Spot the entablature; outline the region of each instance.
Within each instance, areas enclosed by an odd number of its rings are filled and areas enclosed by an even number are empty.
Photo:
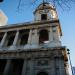
[[[55,25],[59,26],[58,22],[59,24],[59,20],[54,20],[56,21],[45,21],[37,22],[27,23],[17,24],[13,24],[9,26],[10,25],[5,26],[1,26],[0,28],[0,32],[15,31],[16,30],[26,29],[30,29],[37,28],[44,27],[57,26]]]
[[[59,57],[57,58],[63,57],[64,59],[65,55],[66,54],[68,53],[64,53],[68,51],[66,51],[66,47],[56,47],[54,48],[42,48],[32,49],[24,50],[26,49],[21,50],[17,50],[7,51],[9,50],[5,51],[0,51],[0,59],[4,59],[4,58],[8,59],[13,58],[18,58],[16,59],[21,58],[26,59],[30,59],[35,58],[33,59],[38,58],[52,58]]]

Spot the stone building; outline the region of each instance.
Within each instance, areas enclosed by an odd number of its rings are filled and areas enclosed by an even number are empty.
[[[32,22],[23,23],[19,24],[9,25],[0,27],[0,75],[69,75],[68,72],[68,65],[67,67],[68,61],[67,49],[66,47],[61,45],[61,43],[60,39],[62,35],[62,32],[60,24],[55,7],[52,5],[48,3],[43,3],[39,5],[34,12],[34,21]]]

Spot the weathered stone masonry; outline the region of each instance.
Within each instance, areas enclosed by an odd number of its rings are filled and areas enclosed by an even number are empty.
[[[44,3],[39,5],[34,12],[34,21],[32,22],[23,23],[10,25],[5,26],[1,27],[0,28],[0,75],[69,75],[68,72],[67,64],[68,62],[67,48],[66,47],[61,45],[61,43],[60,39],[62,35],[61,27],[57,15],[56,11],[54,7],[48,3]]]

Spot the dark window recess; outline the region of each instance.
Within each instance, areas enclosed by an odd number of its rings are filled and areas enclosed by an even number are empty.
[[[46,30],[41,30],[39,33],[39,43],[41,44],[46,43],[44,42],[49,40],[49,38],[48,31]]]
[[[13,58],[11,63],[12,65],[11,64],[12,68],[10,75],[21,75],[23,64],[24,61],[21,59],[15,59],[17,60],[14,59]]]
[[[47,20],[47,14],[41,14],[41,20]]]
[[[13,43],[16,33],[16,31],[10,31],[7,33],[7,37],[6,38],[3,46],[7,47],[5,46],[11,46]]]
[[[4,59],[0,59],[0,75],[4,75],[3,74],[6,64],[6,60]]]
[[[28,34],[24,34],[21,36],[21,40],[20,45],[24,45],[27,44],[28,38]]]
[[[1,36],[0,39],[0,43],[2,39],[2,38]]]
[[[8,41],[7,46],[11,46],[13,44],[14,38],[16,36],[12,36],[8,38]]]
[[[29,33],[29,29],[25,30],[20,30],[19,41],[20,39],[19,45],[23,45],[27,44],[28,40]]]
[[[0,33],[0,43],[3,37],[4,33]]]

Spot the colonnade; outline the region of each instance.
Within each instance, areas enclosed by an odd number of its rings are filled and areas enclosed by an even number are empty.
[[[28,61],[21,59],[6,59],[8,60],[4,59],[0,59],[0,75],[25,75],[26,71],[26,69],[27,63],[26,62]]]
[[[26,45],[31,45],[31,46],[36,47],[37,46],[38,47],[39,44],[39,35],[40,35],[40,30],[39,29],[32,29],[27,32],[27,35],[25,35],[26,36],[26,40],[24,40],[25,38],[24,39],[20,39],[20,37],[22,35],[22,33],[26,32],[26,30],[24,32],[21,33],[20,30],[17,30],[15,33],[16,33],[13,40],[13,43],[11,44],[11,47],[17,46],[18,45],[21,46],[21,44],[18,44],[19,43],[19,41],[26,41],[25,45],[23,42],[24,46],[26,46]],[[53,32],[53,28],[51,27],[47,29],[46,29],[48,34],[48,37],[49,39],[45,41],[50,41],[48,42],[49,44],[48,44],[50,46],[50,45],[52,46],[52,45],[55,46],[55,45],[53,45],[53,44],[56,44],[57,46],[61,44],[59,42],[60,41],[58,36],[58,31],[57,31],[57,28],[55,28],[56,29],[55,32]],[[8,32],[5,32],[4,35],[2,38],[1,42],[0,42],[0,47],[3,47],[7,39],[7,36],[10,36],[10,35],[8,35]],[[47,36],[46,34],[43,35]],[[53,44],[50,43],[54,42]],[[45,38],[43,37],[42,39]],[[12,33],[10,32],[10,34]],[[10,40],[9,42],[11,42]],[[42,29],[41,29],[42,30]],[[44,29],[45,30],[45,29]],[[13,31],[14,32],[14,31]],[[12,34],[13,35],[13,34]],[[28,35],[28,36],[27,36]],[[9,40],[9,39],[8,39]],[[54,42],[55,41],[55,42]]]
[[[37,44],[37,40],[34,38],[37,37],[37,31],[37,30],[32,31],[31,29],[28,33],[28,39],[26,40],[27,42],[27,44]],[[12,46],[16,46],[19,41],[19,37],[21,36],[19,29],[18,31],[17,29],[16,34],[13,41]],[[5,32],[3,36],[1,41],[0,42],[0,47],[3,47],[7,39],[7,36],[11,36],[7,34],[9,33],[7,32]],[[33,35],[31,34],[36,33]],[[22,41],[24,41],[23,39]],[[11,35],[11,32],[10,33]],[[12,35],[13,35],[13,34],[12,33]],[[39,38],[37,38],[37,39],[38,39]],[[8,38],[8,40],[9,40],[9,39]]]

